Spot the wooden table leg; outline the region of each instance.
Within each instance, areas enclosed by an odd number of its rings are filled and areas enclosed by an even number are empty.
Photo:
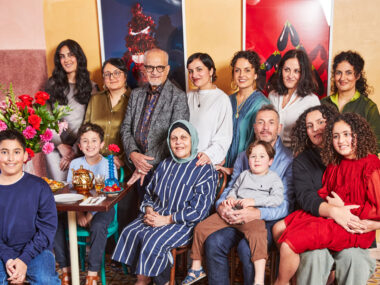
[[[72,284],[75,285],[79,285],[80,283],[79,267],[78,254],[77,233],[76,212],[74,211],[68,211],[68,218],[69,238],[70,252],[71,270]]]

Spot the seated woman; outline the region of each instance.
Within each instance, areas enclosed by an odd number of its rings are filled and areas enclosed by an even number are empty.
[[[127,85],[127,70],[124,61],[119,58],[110,58],[103,63],[102,72],[105,86],[105,90],[92,96],[88,104],[84,121],[99,125],[104,131],[104,146],[101,150],[101,155],[107,155],[111,153],[108,150],[107,146],[111,144],[115,144],[122,147],[120,135],[120,127],[125,115],[126,110],[130,93],[130,90]],[[122,148],[120,152],[117,156],[114,156],[114,161],[117,168],[124,165],[124,152]]]
[[[193,229],[197,223],[207,217],[214,200],[217,183],[217,173],[213,166],[209,164],[196,167],[198,138],[195,128],[188,122],[183,120],[178,120],[170,126],[167,140],[171,156],[160,163],[146,188],[146,192],[140,208],[141,212],[138,218],[126,227],[122,232],[113,254],[112,259],[134,267],[137,275],[137,284],[148,284],[151,277],[160,275],[169,264],[169,254],[171,249],[187,244],[191,240]],[[134,175],[133,179],[138,180],[138,174]]]
[[[368,123],[360,116],[354,113],[346,113],[335,118],[331,124],[326,127],[324,144],[321,153],[323,161],[328,166],[323,177],[323,186],[317,193],[323,200],[319,208],[320,218],[302,210],[295,211],[285,219],[285,229],[278,241],[280,245],[280,264],[279,275],[275,285],[287,284],[298,268],[300,260],[299,254],[309,250],[322,249],[328,249],[338,252],[351,247],[368,248],[375,239],[375,232],[361,227],[359,218],[380,220],[380,199],[377,194],[380,190],[380,160],[373,154],[376,150],[376,139]]]
[[[295,126],[292,131],[292,146],[295,157],[293,163],[293,178],[295,194],[298,207],[308,212],[317,217],[320,217],[325,207],[332,207],[320,197],[317,192],[322,186],[322,177],[326,167],[322,161],[321,154],[323,138],[323,133],[326,127],[338,113],[325,104],[308,108],[298,119]],[[334,263],[336,268],[336,277],[338,284],[345,284],[349,285],[360,284],[365,284],[370,275],[374,272],[375,260],[369,256],[368,250],[359,248],[349,248],[338,252],[331,252],[326,249],[309,251],[305,252],[300,255],[300,263],[297,273],[297,280],[299,284],[303,284],[326,285],[332,268]],[[273,227],[273,235],[276,241],[280,236],[285,228],[284,219]],[[340,213],[344,212],[346,208],[340,208],[336,215],[330,217],[337,221]],[[354,266],[346,266],[350,264]]]
[[[370,92],[370,89],[364,74],[364,60],[358,53],[351,51],[345,51],[347,52],[342,52],[335,56],[333,62],[333,84],[332,88],[333,94],[321,100],[322,104],[330,105],[341,113],[354,112],[364,117],[368,122],[372,128],[377,139],[377,152],[380,153],[380,114],[377,106],[368,96]]]
[[[199,137],[198,154],[198,165],[202,165],[207,163],[218,164],[223,163],[232,140],[232,109],[228,96],[214,84],[216,77],[216,70],[215,65],[211,57],[205,53],[195,53],[188,58],[187,63],[187,67],[190,81],[198,89],[188,92],[188,102],[190,114],[190,121],[196,129]]]
[[[320,105],[319,98],[313,93],[316,87],[313,80],[311,64],[307,55],[304,51],[294,49],[286,52],[279,64],[276,75],[272,84],[269,88],[271,92],[268,97],[270,101],[278,112],[280,117],[280,121],[283,126],[280,135],[284,145],[289,148],[291,144],[291,131],[296,121],[303,111],[312,106]]]

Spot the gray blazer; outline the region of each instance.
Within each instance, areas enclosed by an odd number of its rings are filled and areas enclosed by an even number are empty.
[[[177,120],[181,119],[185,120],[189,120],[189,111],[186,94],[178,88],[168,79],[165,83],[152,115],[148,137],[148,146],[146,155],[156,158],[149,162],[155,167],[164,159],[169,156],[169,149],[166,141],[168,134],[168,130],[171,124]],[[128,103],[125,117],[120,130],[122,141],[126,155],[127,164],[134,169],[134,166],[129,158],[131,152],[136,151],[142,153],[135,140],[135,133],[144,107],[144,103],[149,89],[149,84],[132,90]]]

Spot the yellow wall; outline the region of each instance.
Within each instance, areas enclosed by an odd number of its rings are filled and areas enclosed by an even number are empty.
[[[186,26],[187,48],[187,54],[189,57],[192,53],[199,52],[207,52],[215,61],[218,79],[217,78],[216,85],[227,93],[231,93],[230,85],[231,81],[231,71],[229,63],[234,53],[242,49],[242,6],[241,1],[223,0],[186,0]]]
[[[233,53],[241,49],[242,35],[242,1],[232,0],[185,0],[186,21],[187,55],[197,52],[207,52],[212,56],[216,64],[218,79],[215,83],[226,92],[230,94],[231,70],[228,63],[232,57]],[[340,51],[350,49],[359,51],[363,56],[366,62],[365,68],[368,78],[368,83],[375,88],[371,97],[380,107],[380,55],[378,51],[380,47],[380,35],[377,29],[380,25],[379,10],[374,4],[374,0],[334,0],[333,36],[332,55]],[[50,75],[53,67],[53,54],[57,45],[64,39],[71,38],[79,42],[87,55],[89,69],[93,78],[101,87],[102,83],[100,71],[101,62],[97,19],[96,0],[44,0],[44,9],[45,31],[48,71]]]
[[[45,28],[46,46],[48,71],[49,77],[54,67],[53,59],[56,46],[62,41],[69,38],[78,42],[86,54],[88,62],[88,69],[91,74],[91,79],[98,83],[99,86],[103,85],[100,71],[101,63],[97,15],[96,0],[43,0]]]
[[[359,52],[363,57],[365,61],[365,65],[364,69],[367,75],[368,84],[374,88],[374,92],[369,97],[377,103],[378,107],[380,107],[380,47],[380,34],[379,30],[380,24],[380,19],[379,15],[380,11],[378,1],[368,0],[335,0],[334,5],[333,43],[333,55],[341,51],[351,49]]]

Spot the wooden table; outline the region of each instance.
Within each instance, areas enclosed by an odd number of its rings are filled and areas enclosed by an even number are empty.
[[[70,254],[72,283],[72,285],[80,285],[79,268],[78,253],[77,234],[76,211],[83,212],[93,211],[100,212],[107,211],[111,209],[117,203],[133,188],[131,187],[125,187],[125,189],[116,196],[109,196],[103,201],[99,205],[91,206],[81,206],[79,205],[83,200],[75,202],[76,203],[66,204],[56,203],[57,211],[66,212],[68,213],[68,222],[69,236]],[[55,192],[54,195],[62,194],[67,193],[78,193],[74,190],[69,188],[69,186],[67,186]],[[91,190],[88,196],[98,196],[98,194],[95,190]]]

